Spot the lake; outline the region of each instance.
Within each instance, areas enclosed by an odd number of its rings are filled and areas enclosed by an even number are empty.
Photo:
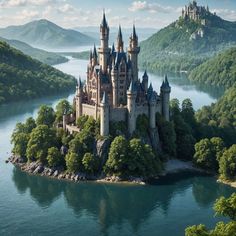
[[[22,122],[30,116],[36,117],[38,108],[42,103],[54,106],[62,98],[68,98],[71,102],[74,94],[68,95],[61,94],[60,96],[15,103],[0,106],[0,235],[86,235],[116,236],[125,235],[130,236],[134,235],[147,236],[157,235],[166,236],[184,236],[184,229],[189,225],[202,223],[212,228],[220,218],[215,218],[212,208],[215,199],[222,195],[227,197],[236,190],[226,185],[217,183],[215,178],[207,176],[201,176],[187,172],[172,176],[166,178],[156,185],[148,186],[124,185],[118,184],[74,183],[49,179],[44,177],[32,176],[22,172],[10,164],[5,164],[5,160],[9,157],[11,149],[10,136],[17,122]],[[191,97],[195,109],[211,104],[221,95],[221,91],[210,88],[200,87],[189,82],[184,78],[170,77],[170,82],[172,89],[172,98],[176,97],[182,100],[187,97]],[[86,61],[72,59],[67,63],[55,66],[67,73],[85,78]],[[163,77],[150,73],[150,78],[155,89],[159,90]]]

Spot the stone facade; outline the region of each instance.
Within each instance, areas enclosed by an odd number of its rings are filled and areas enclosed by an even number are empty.
[[[109,27],[104,12],[100,30],[100,40],[101,44],[97,52],[97,48],[94,46],[90,53],[89,63],[87,69],[87,78],[86,82],[83,86],[79,78],[74,101],[76,109],[76,120],[82,115],[87,115],[92,116],[96,119],[100,118],[100,133],[103,137],[109,135],[109,126],[111,121],[126,121],[130,135],[136,130],[136,120],[139,115],[145,114],[149,119],[150,129],[156,129],[156,113],[158,112],[163,115],[166,120],[169,120],[169,102],[171,89],[167,77],[163,81],[160,94],[153,90],[152,84],[148,85],[148,76],[146,70],[141,81],[138,76],[138,55],[140,51],[135,26],[133,26],[133,31],[130,37],[128,51],[124,52],[124,46],[121,27],[119,26],[116,48],[114,43],[110,49],[109,45]]]
[[[204,25],[206,25],[206,20],[204,18],[210,11],[208,5],[207,7],[203,6],[198,6],[196,1],[192,1],[191,3],[183,9],[182,10],[182,18],[188,18],[195,21],[201,20],[201,23]]]

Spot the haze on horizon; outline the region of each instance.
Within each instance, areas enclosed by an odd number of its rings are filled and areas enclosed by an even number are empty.
[[[108,21],[110,26],[115,27],[120,24],[125,28],[130,28],[135,21],[137,27],[148,28],[154,28],[159,29],[164,27],[178,18],[184,5],[188,4],[189,0],[177,0],[173,1],[169,0],[140,0],[136,1],[130,0],[121,0],[118,2],[107,0],[45,0],[0,0],[0,27],[6,27],[10,25],[19,25],[27,23],[34,20],[46,19],[66,28],[82,27],[87,26],[98,26],[98,22],[100,22],[103,9],[105,9]],[[198,5],[209,5],[211,11],[216,13],[223,18],[230,21],[236,21],[236,0],[198,0]]]

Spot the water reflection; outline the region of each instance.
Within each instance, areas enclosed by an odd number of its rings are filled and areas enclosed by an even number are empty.
[[[179,178],[176,175],[168,178],[160,184],[153,186],[139,186],[121,185],[107,184],[85,183],[76,184],[70,182],[54,180],[42,177],[32,176],[21,172],[18,168],[14,168],[12,180],[14,181],[15,186],[20,194],[30,193],[32,199],[42,208],[49,207],[59,198],[63,196],[68,207],[72,209],[76,217],[80,218],[85,213],[93,217],[99,222],[100,228],[102,235],[107,235],[109,229],[113,226],[121,226],[127,221],[134,232],[138,231],[144,221],[146,222],[152,218],[154,213],[163,216],[168,216],[170,206],[177,196],[187,194],[192,187],[192,193],[198,205],[204,207],[211,205],[219,195],[229,195],[232,190],[226,186],[217,184],[214,178],[186,175]]]

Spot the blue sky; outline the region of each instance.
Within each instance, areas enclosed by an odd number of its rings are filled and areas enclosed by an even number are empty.
[[[10,25],[17,25],[26,23],[30,21],[45,18],[67,28],[71,28],[79,26],[98,26],[100,22],[103,8],[105,8],[108,20],[110,26],[116,26],[120,23],[124,27],[131,27],[133,22],[135,21],[138,27],[145,27],[162,28],[178,18],[181,13],[181,8],[190,1],[188,0],[139,0],[137,1],[129,0],[52,0],[0,0],[0,27],[4,27]],[[223,18],[232,21],[236,21],[236,0],[199,0],[198,5],[209,5],[211,11],[216,13]]]

